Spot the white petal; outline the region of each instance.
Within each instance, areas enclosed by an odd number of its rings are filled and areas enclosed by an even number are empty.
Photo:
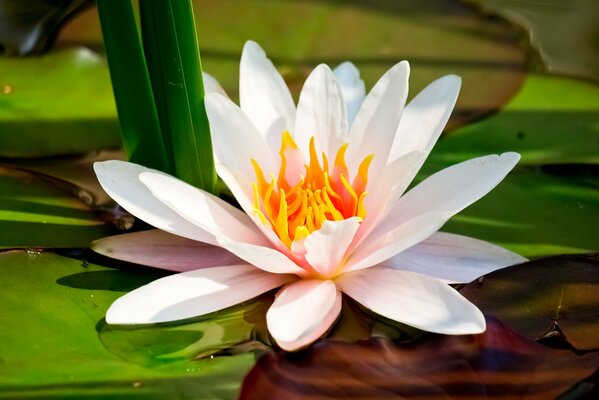
[[[408,94],[408,81],[410,69],[408,62],[404,61],[397,64],[383,75],[368,94],[363,102],[350,131],[350,144],[347,154],[347,161],[351,171],[357,171],[357,167],[364,157],[370,154],[374,154],[374,158],[370,167],[370,175],[374,176],[386,165],[388,157]]]
[[[324,152],[328,155],[336,153],[337,149],[347,140],[347,123],[346,110],[340,86],[335,76],[327,65],[321,64],[314,69],[307,79],[301,92],[298,105],[294,133],[295,141],[304,154],[308,155],[309,143],[311,136],[315,138],[316,149],[318,153]]]
[[[354,271],[371,267],[382,262],[407,249],[427,238],[439,229],[451,216],[451,214],[445,213],[427,213],[402,224],[382,237],[372,234],[351,254],[344,268],[345,271]]]
[[[336,281],[339,289],[366,307],[381,315],[394,320],[426,331],[445,334],[475,334],[483,332],[486,328],[484,316],[476,307],[448,285],[436,279],[412,272],[376,267],[360,271],[341,275]]]
[[[412,189],[392,205],[392,209],[370,234],[367,241],[355,251],[351,258],[356,260],[363,259],[359,264],[361,269],[368,266],[366,260],[372,265],[383,261],[425,239],[437,230],[451,217],[485,195],[499,183],[516,164],[520,157],[517,153],[505,153],[500,156],[494,155],[477,158],[457,164],[436,173]],[[415,235],[419,240],[413,241],[405,235]],[[359,268],[353,265],[352,269]],[[411,242],[410,246],[404,246]]]
[[[284,130],[292,132],[295,119],[295,105],[287,86],[278,71],[267,57],[263,49],[256,43],[252,41],[247,41],[243,49],[240,67],[240,106],[269,144],[274,152],[278,152],[280,145],[281,135]]]
[[[292,273],[301,276],[305,276],[308,272],[300,267],[280,251],[266,246],[261,246],[244,243],[234,242],[219,239],[219,244],[223,247],[249,263],[265,271],[276,274],[283,274]]]
[[[432,175],[405,194],[394,204],[394,208],[388,216],[385,222],[378,226],[376,230],[382,233],[387,232],[401,224],[415,217],[428,213],[445,213],[456,214],[485,195],[504,179],[509,172],[517,163],[520,158],[519,154],[510,152],[499,155],[490,155],[469,160],[446,168]]]
[[[193,270],[201,268],[237,264],[242,263],[239,258],[223,248],[177,236],[157,229],[130,233],[106,237],[95,241],[91,244],[91,249],[98,253],[112,258],[167,270],[180,272]]]
[[[334,273],[337,268],[360,225],[358,217],[354,217],[339,221],[328,221],[324,222],[320,229],[310,234],[303,242],[305,252],[305,259],[309,262],[311,266],[323,276],[329,276]]]
[[[107,161],[94,163],[94,170],[102,187],[111,198],[136,217],[160,229],[177,235],[211,244],[217,244],[213,234],[209,233],[182,217],[158,200],[138,178],[142,173],[151,172],[164,175],[164,173],[135,164],[116,160]]]
[[[344,100],[347,112],[348,125],[351,126],[360,107],[365,97],[365,86],[364,82],[360,77],[359,71],[353,63],[346,61],[334,68],[333,72],[341,86]]]
[[[289,351],[297,350],[315,341],[329,329],[338,316],[341,310],[341,295],[332,281],[310,280],[299,280],[284,288],[279,292],[273,304],[267,313],[267,322],[268,330],[282,349]]]
[[[414,98],[405,108],[401,118],[389,157],[389,163],[410,151],[424,151],[427,155],[433,147],[444,128],[455,105],[461,87],[461,78],[455,75],[447,75],[431,83]]]
[[[244,212],[236,208],[219,198],[196,188],[176,178],[167,175],[150,172],[140,174],[140,179],[154,195],[157,198],[170,208],[189,221],[214,235],[217,239],[222,238],[233,241],[262,245],[267,243],[264,237],[251,220]]]
[[[221,95],[226,96],[228,97],[225,91],[217,80],[211,75],[205,72],[202,72],[202,74],[204,89],[205,93],[217,93]]]
[[[212,141],[215,158],[221,163],[240,171],[249,177],[254,176],[254,170],[250,160],[253,159],[258,163],[266,174],[278,172],[272,151],[264,139],[241,109],[229,99],[215,93],[207,93],[206,98],[206,109],[209,119],[212,137]]]
[[[172,321],[195,317],[229,307],[257,296],[263,293],[294,280],[293,276],[269,274],[248,265],[232,265],[185,272],[162,278],[139,288],[121,297],[114,302],[106,313],[106,322],[110,324],[140,324]]]
[[[427,239],[387,260],[381,264],[387,267],[416,272],[437,278],[447,283],[468,283],[483,275],[502,268],[528,261],[524,257],[488,242],[460,235],[442,232],[437,232]]]

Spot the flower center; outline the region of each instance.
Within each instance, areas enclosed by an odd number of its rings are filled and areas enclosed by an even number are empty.
[[[345,154],[349,144],[343,144],[336,153],[334,164],[330,166],[326,155],[322,152],[322,166],[317,156],[313,136],[309,141],[309,164],[303,166],[296,176],[290,176],[289,172],[298,167],[292,162],[298,160],[299,149],[288,131],[283,131],[280,153],[281,163],[278,178],[271,174],[268,181],[255,159],[251,160],[256,176],[256,182],[252,182],[254,194],[254,210],[263,222],[269,224],[284,244],[289,248],[295,240],[302,240],[314,231],[319,229],[326,220],[336,221],[358,216],[362,220],[365,216],[364,199],[367,194],[365,190],[368,179],[368,170],[374,155],[369,155],[363,159],[354,178],[350,184],[348,167],[345,162]]]

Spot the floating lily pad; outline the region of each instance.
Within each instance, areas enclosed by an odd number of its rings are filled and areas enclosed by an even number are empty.
[[[525,68],[526,53],[518,46],[514,29],[500,21],[487,18],[456,1],[446,0],[343,2],[319,1],[297,1],[275,2],[225,0],[221,1],[195,0],[194,5],[204,68],[218,79],[230,95],[237,96],[239,61],[244,42],[251,38],[263,46],[282,72],[294,95],[298,94],[305,79],[313,67],[322,62],[335,65],[347,60],[356,62],[369,89],[390,66],[404,59],[412,63],[411,96],[433,80],[448,73],[456,73],[464,78],[463,89],[451,124],[460,123],[498,108],[506,102],[520,86]],[[61,45],[83,44],[101,50],[102,44],[97,15],[93,9],[81,14],[66,26],[58,40]]]
[[[473,302],[486,313],[496,317],[509,326],[530,339],[538,339],[551,332],[550,336],[561,333],[566,341],[579,350],[599,350],[599,254],[591,255],[561,256],[542,259],[496,271],[484,277],[482,283],[474,282],[461,289],[461,293]]]
[[[579,76],[599,80],[599,53],[597,49],[597,38],[599,34],[599,6],[596,0],[570,0],[566,2],[551,0],[538,0],[534,1],[514,0],[510,1],[500,0],[465,0],[480,8],[484,12],[500,16],[525,29],[531,44],[540,54],[541,58],[550,72]]]
[[[88,247],[93,240],[114,233],[113,229],[99,218],[85,201],[91,202],[89,195],[75,186],[43,176],[0,166],[0,248],[67,247]]]
[[[528,75],[519,93],[501,110],[497,114],[454,131],[448,136],[439,141],[434,154],[438,160],[453,163],[485,154],[512,151],[519,152],[522,156],[520,165],[559,164],[599,164],[599,86],[583,81],[547,75]]]
[[[550,348],[530,341],[520,336],[495,319],[487,318],[487,330],[484,334],[455,336],[429,335],[416,342],[406,345],[399,345],[382,338],[373,338],[355,344],[322,340],[302,353],[292,354],[282,352],[265,354],[245,378],[240,398],[244,400],[255,399],[296,399],[317,398],[321,399],[346,398],[459,399],[469,398],[486,399],[542,399],[555,398],[594,372],[599,364],[599,355],[595,353],[579,356],[568,350]],[[593,385],[588,385],[571,398],[580,398],[591,390]]]
[[[74,48],[50,53],[41,57],[23,58],[0,58],[0,141],[0,157],[35,157],[88,152],[94,150],[120,146],[120,136],[113,96],[107,67],[104,60],[91,50],[84,48]]]
[[[532,170],[514,170],[489,194],[452,218],[442,229],[447,231],[471,236],[501,245],[526,257],[531,258],[568,253],[583,253],[597,250],[597,230],[596,223],[599,219],[599,179],[591,176],[556,176]]]
[[[115,160],[125,160],[125,155],[123,151],[115,150],[111,151],[105,151],[95,152],[79,156],[63,157],[59,159],[53,158],[27,159],[11,159],[9,164],[15,167],[51,176],[58,179],[63,180],[78,186],[90,194],[92,198],[94,206],[99,206],[106,205],[112,201],[102,188],[93,170],[93,163],[98,161]]]
[[[423,178],[445,167],[471,158],[514,150],[522,155],[519,165],[489,194],[450,220],[443,230],[476,237],[502,245],[527,257],[536,257],[569,253],[597,251],[596,227],[594,221],[599,220],[599,178],[592,168],[599,162],[599,88],[588,83],[560,77],[528,75],[521,91],[506,107],[495,115],[476,123],[463,127],[440,139],[429,157],[419,178]]]
[[[200,355],[209,348],[218,349],[219,339],[228,344],[247,340],[255,323],[251,308],[238,307],[224,312],[221,319],[213,316],[209,321],[199,321],[182,325],[152,329],[108,330],[102,320],[109,305],[123,293],[160,277],[162,273],[148,269],[115,269],[92,264],[46,252],[32,253],[21,251],[0,252],[0,273],[3,277],[3,289],[0,294],[0,357],[2,368],[0,376],[0,398],[40,397],[47,398],[76,398],[100,396],[104,398],[130,398],[136,396],[147,398],[235,398],[243,376],[254,362],[253,353],[193,360],[193,355]]]

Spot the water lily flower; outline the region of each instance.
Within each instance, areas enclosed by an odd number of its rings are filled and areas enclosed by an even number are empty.
[[[431,332],[447,334],[474,334],[486,330],[483,314],[448,284],[470,281],[493,270],[524,261],[522,257],[494,245],[479,240],[438,231],[447,220],[494,188],[520,160],[516,152],[480,157],[446,168],[406,191],[444,127],[455,104],[461,81],[456,75],[445,76],[429,85],[407,105],[409,65],[405,60],[392,67],[365,96],[364,85],[355,66],[346,62],[333,71],[323,64],[316,67],[305,82],[296,106],[284,81],[258,44],[249,41],[242,52],[240,71],[240,107],[230,100],[214,80],[207,83],[206,107],[211,127],[217,172],[233,193],[241,209],[168,175],[128,162],[110,161],[95,164],[96,175],[106,192],[130,213],[159,229],[104,239],[94,244],[95,251],[125,260],[183,272],[162,278],[122,296],[112,304],[105,317],[108,324],[144,324],[186,319],[223,309],[280,287],[266,318],[269,332],[281,348],[292,351],[308,345],[327,332],[340,314],[343,293],[382,316]]]

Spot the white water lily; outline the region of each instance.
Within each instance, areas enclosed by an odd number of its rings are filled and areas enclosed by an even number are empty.
[[[215,80],[208,83],[214,90],[205,97],[218,172],[244,211],[166,174],[129,163],[114,161],[95,163],[97,177],[108,194],[129,212],[159,229],[104,239],[94,244],[94,250],[120,259],[182,272],[150,283],[119,298],[109,309],[105,318],[109,324],[155,323],[189,318],[226,308],[282,286],[266,316],[269,332],[283,350],[295,350],[308,345],[327,332],[340,314],[342,292],[382,316],[431,332],[447,334],[471,334],[485,331],[485,319],[480,311],[448,284],[469,281],[496,269],[524,261],[522,257],[494,245],[479,240],[438,231],[447,220],[494,188],[520,160],[516,152],[480,157],[444,169],[405,192],[448,121],[459,91],[461,78],[450,74],[432,83],[404,107],[407,98],[409,66],[405,61],[398,63],[380,79],[366,97],[357,68],[346,62],[333,71],[321,64],[308,76],[296,107],[285,82],[259,46],[249,41],[242,52],[240,78],[240,108],[227,97]]]

